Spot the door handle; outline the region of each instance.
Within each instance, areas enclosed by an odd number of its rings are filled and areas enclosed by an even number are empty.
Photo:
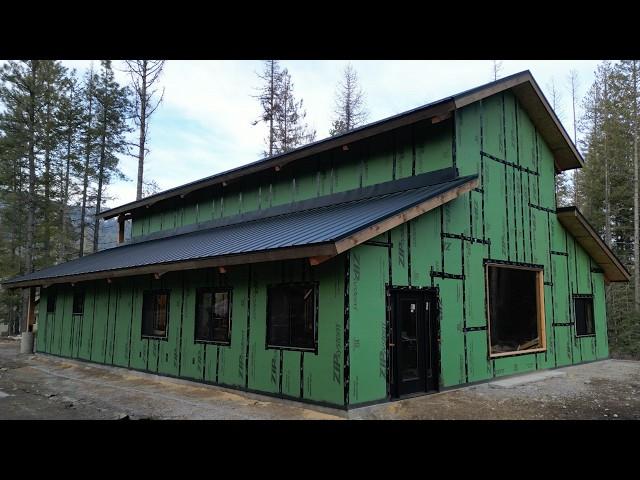
[[[391,347],[395,347],[395,344],[391,343],[388,345]]]

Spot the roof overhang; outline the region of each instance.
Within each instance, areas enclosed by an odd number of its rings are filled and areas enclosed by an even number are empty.
[[[577,208],[573,206],[557,208],[557,217],[560,222],[599,266],[603,271],[605,278],[608,282],[627,282],[632,278],[630,274],[622,263],[600,237]]]
[[[479,185],[477,175],[455,178],[445,182],[445,174],[456,169],[446,169],[430,174],[422,174],[420,177],[432,177],[437,184],[424,186],[427,188],[434,187],[433,194],[426,193],[416,199],[402,205],[356,227],[343,230],[338,234],[330,237],[330,241],[320,240],[304,245],[267,249],[258,249],[239,253],[202,257],[193,257],[177,261],[157,261],[151,264],[127,264],[123,269],[112,263],[109,267],[95,268],[91,263],[91,257],[95,255],[109,256],[126,252],[126,256],[130,258],[136,254],[132,250],[118,250],[136,248],[149,242],[161,242],[179,237],[179,235],[131,244],[99,252],[73,261],[88,262],[91,268],[81,273],[70,274],[46,272],[61,267],[56,266],[31,274],[32,279],[27,275],[6,281],[2,285],[10,289],[37,286],[47,287],[54,284],[68,283],[149,274],[161,275],[173,271],[215,267],[222,267],[263,262],[307,258],[312,266],[318,265],[346,251],[446,203],[468,192]],[[368,188],[373,192],[377,192],[383,198],[394,190],[381,190],[382,184]],[[411,177],[406,179],[389,182],[387,185],[411,183],[418,177]],[[341,194],[346,200],[339,204],[350,205],[356,202],[345,193]],[[285,216],[274,206],[276,217]],[[328,205],[315,208],[323,211]],[[238,223],[244,225],[258,220]],[[296,223],[296,229],[300,230],[301,226]],[[166,251],[166,243],[162,245]]]
[[[582,167],[584,163],[583,159],[548,102],[531,73],[527,70],[437,101],[360,127],[341,135],[326,138],[303,146],[286,153],[270,157],[174,188],[100,213],[98,217],[108,219],[144,208],[148,208],[159,202],[176,197],[183,198],[193,192],[216,185],[226,186],[242,177],[274,169],[279,171],[285,166],[300,159],[346,146],[355,142],[361,140],[425,120],[430,120],[435,123],[445,120],[457,109],[504,91],[511,89],[531,118],[532,122],[548,144],[554,155],[557,170],[561,171]]]

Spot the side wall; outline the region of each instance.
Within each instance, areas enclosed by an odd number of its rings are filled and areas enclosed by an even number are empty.
[[[150,275],[115,280],[110,284],[105,281],[88,282],[74,287],[66,285],[42,289],[36,350],[41,352],[100,363],[293,398],[340,406],[344,405],[343,357],[344,303],[344,255],[312,268],[304,260],[231,267],[226,274],[219,274],[216,269],[197,270],[169,273],[156,280]],[[318,353],[266,349],[266,289],[271,283],[317,281],[319,286],[318,331]],[[231,325],[231,346],[195,343],[195,288],[208,286],[232,286]],[[143,339],[141,333],[142,291],[157,288],[170,289],[168,340]],[[84,315],[71,315],[74,288],[82,288],[86,291]],[[57,289],[56,313],[46,314],[47,297],[53,289]]]
[[[387,285],[438,288],[441,307],[440,329],[441,341],[441,387],[445,388],[511,374],[606,358],[608,354],[603,276],[587,254],[557,221],[553,155],[511,92],[504,92],[455,112],[455,131],[449,142],[437,141],[430,145],[423,161],[434,169],[457,165],[462,175],[479,173],[480,186],[468,194],[376,238],[378,245],[361,245],[352,250],[350,284],[349,363],[350,375],[349,396],[351,405],[387,399],[388,340],[384,293]],[[544,353],[517,355],[490,359],[488,349],[484,263],[485,259],[543,265],[547,347]],[[593,294],[597,336],[576,338],[572,294]],[[402,150],[415,151],[410,143]]]

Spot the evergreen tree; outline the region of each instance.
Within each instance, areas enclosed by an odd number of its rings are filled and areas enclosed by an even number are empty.
[[[96,121],[96,110],[97,110],[95,98],[98,79],[94,71],[93,63],[85,76],[84,83],[81,91],[82,125],[80,135],[80,139],[82,146],[83,163],[81,169],[82,182],[81,187],[79,247],[79,255],[81,258],[84,254],[87,235],[87,214],[89,198],[89,191],[90,183],[95,175],[95,164],[96,138],[97,134],[95,125]]]
[[[336,93],[335,102],[335,116],[329,133],[332,136],[344,133],[364,123],[369,113],[365,110],[365,101],[363,92],[359,84],[357,72],[349,62],[344,70],[342,79],[339,83]]]
[[[306,112],[303,107],[303,101],[295,99],[291,77],[286,68],[282,73],[281,88],[278,97],[278,107],[275,111],[274,120],[274,135],[275,139],[273,149],[274,154],[278,154],[287,152],[301,145],[312,142],[315,138],[316,132],[310,129],[304,121],[306,116]]]
[[[57,119],[62,139],[60,146],[60,156],[61,160],[59,173],[60,191],[59,220],[59,240],[58,261],[61,262],[70,259],[75,252],[76,235],[69,214],[69,208],[72,197],[78,194],[80,190],[77,179],[83,176],[81,157],[82,153],[80,133],[83,122],[83,107],[80,87],[74,70],[65,80],[62,86],[59,114]]]
[[[96,192],[93,243],[93,252],[98,251],[99,241],[99,220],[98,216],[105,198],[105,188],[114,177],[122,179],[126,178],[119,168],[119,160],[118,155],[126,153],[126,140],[125,135],[132,130],[127,124],[128,114],[131,106],[127,87],[122,87],[115,81],[111,61],[103,59],[97,81],[95,97],[97,107],[95,131],[97,135],[98,146],[96,172]]]

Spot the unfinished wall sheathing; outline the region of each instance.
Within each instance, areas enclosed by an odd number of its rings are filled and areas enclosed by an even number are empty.
[[[214,268],[168,273],[156,279],[151,275],[101,281],[84,282],[74,285],[60,285],[41,290],[37,351],[77,359],[260,392],[284,397],[340,406],[345,405],[344,370],[344,335],[345,259],[344,255],[312,268],[306,260],[302,260],[231,267],[225,274]],[[318,353],[266,348],[266,286],[284,282],[316,282],[318,286]],[[195,290],[201,287],[231,287],[231,345],[219,345],[195,342]],[[166,339],[142,338],[141,330],[143,291],[154,289],[169,290],[169,314]],[[84,315],[72,315],[73,292],[80,287],[85,293]],[[57,295],[55,313],[46,313],[47,296],[53,292]]]
[[[588,256],[558,221],[555,212],[555,192],[553,155],[514,96],[507,91],[458,110],[455,115],[455,132],[448,121],[433,125],[417,124],[410,136],[395,135],[395,148],[391,142],[379,150],[387,153],[386,163],[396,167],[385,179],[398,178],[399,158],[407,158],[399,152],[410,152],[412,174],[456,165],[462,175],[479,173],[480,185],[468,194],[396,228],[351,252],[349,341],[350,405],[361,404],[388,398],[382,358],[388,362],[387,344],[379,340],[385,336],[388,321],[381,312],[380,296],[386,286],[437,287],[440,302],[441,386],[445,388],[495,377],[593,360],[607,357],[606,326],[603,277]],[[509,263],[541,266],[544,271],[545,323],[547,347],[545,352],[490,358],[488,348],[484,262],[489,259]],[[597,335],[590,337],[576,337],[572,298],[574,294],[593,295]],[[361,292],[367,292],[364,303]]]
[[[182,199],[172,199],[172,203],[152,206],[136,214],[132,221],[132,237],[138,237],[160,231],[168,231],[179,227],[253,211],[357,188],[450,166],[452,121],[447,121],[432,126],[428,120],[398,130],[353,143],[347,150],[337,149],[312,156],[303,161],[284,166],[281,170],[264,173],[252,181],[232,183],[226,187],[211,187],[203,191],[191,194]]]

